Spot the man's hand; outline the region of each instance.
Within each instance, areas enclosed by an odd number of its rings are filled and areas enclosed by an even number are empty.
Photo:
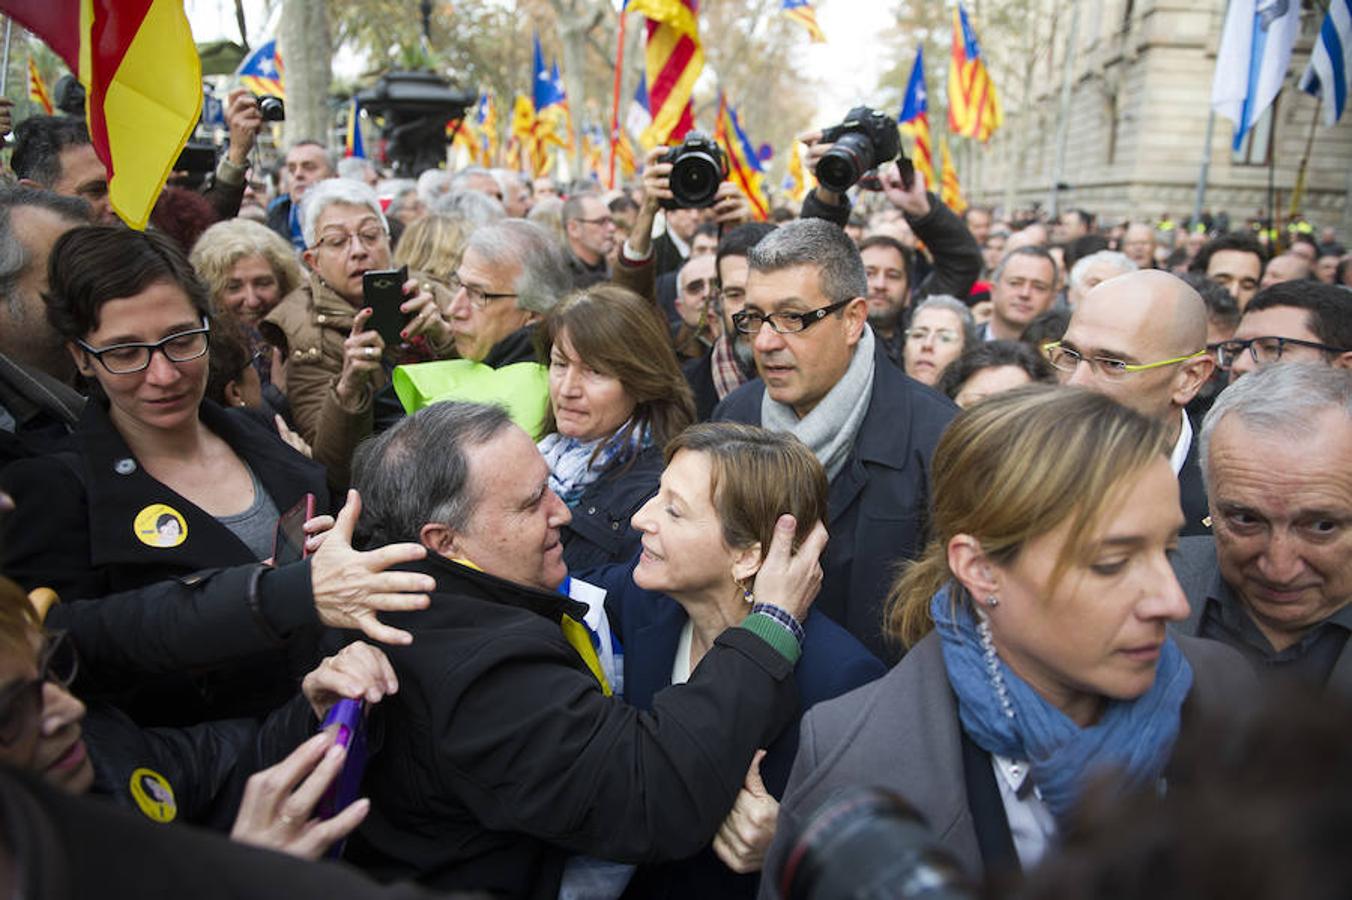
[[[378,703],[384,696],[398,692],[397,677],[385,654],[367,643],[355,642],[348,645],[335,655],[324,659],[317,668],[306,675],[302,682],[302,692],[311,706],[318,720],[322,721],[333,705],[341,699],[363,700],[369,705]]]
[[[804,143],[807,148],[805,164],[815,178],[818,162],[835,144],[822,142],[822,132],[818,129],[800,135],[795,139]],[[819,180],[814,190],[818,200],[827,205],[838,206],[842,201],[842,195],[824,188]]]
[[[732,809],[722,824],[713,842],[713,849],[720,859],[733,871],[740,875],[760,871],[765,855],[774,837],[780,804],[769,794],[760,777],[759,766],[766,753],[764,749],[757,751],[748,771],[744,785],[739,792]]]
[[[359,629],[369,638],[387,644],[410,644],[413,638],[408,632],[383,625],[376,616],[378,612],[412,611],[426,608],[430,601],[427,593],[436,587],[435,579],[426,574],[384,571],[392,566],[425,558],[427,551],[422,545],[411,543],[394,544],[365,552],[355,551],[351,545],[354,528],[360,513],[360,498],[355,490],[348,490],[347,501],[311,562],[312,590],[319,619],[326,626],[345,629]]]
[[[891,203],[912,218],[921,218],[931,212],[931,205],[928,198],[924,176],[918,169],[914,171],[911,187],[907,188],[903,183],[897,162],[891,162],[879,168],[879,178],[885,195]]]
[[[768,552],[763,563],[754,580],[753,591],[756,601],[769,603],[784,609],[801,622],[805,619],[812,603],[819,591],[823,575],[819,560],[827,542],[827,530],[819,520],[795,552],[791,549],[797,522],[792,515],[784,514],[777,520]]]
[[[263,125],[263,119],[252,93],[244,88],[236,88],[228,93],[225,115],[225,120],[229,135],[229,147],[226,159],[238,166],[245,166],[249,155],[255,144],[257,136]]]
[[[316,860],[335,842],[347,836],[364,820],[371,806],[368,798],[359,799],[327,821],[312,818],[314,808],[340,771],[346,756],[345,749],[334,743],[331,733],[322,732],[303,743],[280,763],[256,773],[247,780],[238,813],[231,831],[231,839],[241,843],[280,851],[303,859]]]
[[[372,377],[381,367],[381,360],[385,347],[383,337],[374,330],[367,330],[364,326],[374,312],[368,307],[357,312],[349,335],[344,341],[344,355],[342,368],[335,387],[339,400],[349,408],[355,406],[357,400],[363,397]]]
[[[408,323],[401,333],[406,340],[419,335],[425,336],[431,343],[434,349],[443,349],[450,345],[453,340],[450,322],[446,319],[429,285],[419,283],[416,279],[409,279],[403,286],[404,295],[411,298],[401,304],[400,309],[409,319]]]
[[[645,157],[643,176],[641,184],[643,196],[632,228],[626,242],[632,254],[639,257],[646,257],[651,249],[653,224],[660,205],[659,200],[673,198],[669,182],[671,164],[657,162],[669,149],[664,146],[658,146],[649,151]]]
[[[715,222],[727,229],[752,221],[752,211],[749,201],[737,185],[729,181],[724,181],[718,188],[712,209]]]
[[[8,97],[0,96],[0,138],[10,134],[13,127],[12,114],[14,101]]]

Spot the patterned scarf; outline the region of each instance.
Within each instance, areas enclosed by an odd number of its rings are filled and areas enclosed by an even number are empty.
[[[632,430],[627,440],[619,441],[619,436],[630,423],[626,422],[611,436],[586,441],[564,436],[557,432],[551,433],[536,445],[550,467],[550,488],[572,509],[577,505],[586,489],[613,465],[619,465],[636,455],[641,450],[651,445],[651,430],[647,427]]]
[[[749,380],[749,376],[743,368],[736,354],[732,340],[725,334],[716,341],[711,351],[711,369],[712,379],[719,401]]]

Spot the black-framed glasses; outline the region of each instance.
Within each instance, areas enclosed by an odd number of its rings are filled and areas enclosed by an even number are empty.
[[[189,362],[205,355],[209,347],[209,321],[203,316],[201,327],[169,335],[156,342],[140,342],[116,344],[101,348],[95,348],[83,340],[75,342],[87,353],[95,357],[110,374],[130,374],[142,371],[148,367],[155,352],[160,351],[173,363]]]
[[[39,656],[37,678],[12,684],[0,693],[0,745],[10,746],[16,743],[36,725],[43,707],[43,686],[49,681],[67,689],[72,684],[78,671],[78,658],[73,644],[62,630],[48,633]]]
[[[1235,339],[1219,342],[1213,345],[1219,367],[1226,370],[1231,368],[1241,353],[1247,349],[1254,364],[1266,364],[1280,360],[1287,346],[1295,346],[1306,347],[1330,354],[1339,354],[1349,351],[1312,341],[1275,336],[1261,336],[1248,339]]]
[[[447,285],[454,296],[463,288],[472,305],[479,310],[485,309],[490,301],[519,296],[515,293],[492,293],[466,283],[462,281],[458,274],[452,273],[447,280]]]
[[[751,335],[758,333],[764,324],[769,323],[771,328],[778,333],[797,333],[802,331],[852,302],[853,298],[839,302],[804,313],[784,312],[768,314],[746,310],[740,311],[732,316],[733,323],[739,333]]]

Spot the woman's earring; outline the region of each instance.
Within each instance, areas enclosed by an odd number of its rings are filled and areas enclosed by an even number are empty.
[[[985,602],[988,607],[994,607],[998,605],[999,601],[998,596],[993,593],[986,598]]]

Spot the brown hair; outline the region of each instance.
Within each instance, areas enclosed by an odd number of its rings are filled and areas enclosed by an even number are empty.
[[[719,422],[696,424],[686,429],[665,447],[665,459],[668,464],[682,449],[707,455],[712,469],[710,495],[722,526],[724,543],[737,550],[760,543],[762,560],[768,551],[778,517],[787,513],[796,517],[795,549],[819,521],[827,521],[828,481],[819,459],[795,436],[739,423]]]
[[[564,331],[578,357],[597,372],[617,378],[636,405],[630,424],[617,438],[626,442],[635,429],[650,428],[654,446],[663,446],[694,420],[694,399],[670,345],[666,329],[651,304],[625,288],[607,283],[574,293],[559,302],[549,314],[540,330],[541,356],[547,362],[555,342]],[[557,428],[551,406],[546,419],[544,433],[553,433]]]
[[[997,565],[1010,565],[1029,541],[1072,519],[1071,534],[1053,569],[1050,584],[1055,585],[1068,567],[1086,553],[1102,515],[1117,504],[1124,481],[1166,451],[1163,425],[1098,394],[1076,388],[1028,385],[993,396],[964,411],[947,427],[934,453],[932,537],[922,556],[905,568],[889,592],[886,631],[901,645],[911,647],[933,628],[929,607],[932,595],[955,578],[948,565],[947,546],[954,536],[965,533],[978,539],[986,556]]]
[[[463,218],[438,214],[429,214],[406,228],[399,240],[393,255],[394,266],[406,264],[413,270],[426,274],[446,283],[459,266],[470,232],[470,224]]]

